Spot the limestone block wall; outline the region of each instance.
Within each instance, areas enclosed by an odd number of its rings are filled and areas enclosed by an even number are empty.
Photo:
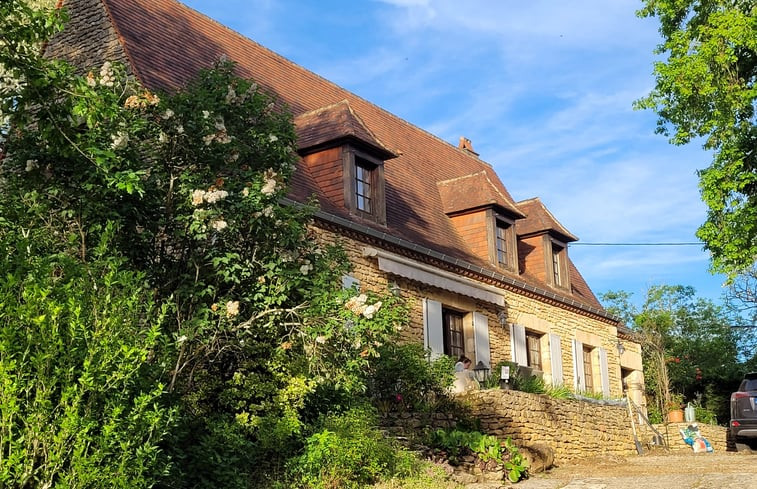
[[[502,289],[506,304],[504,309],[506,324],[501,324],[499,318],[500,309],[493,304],[433,287],[397,276],[391,276],[378,269],[375,258],[362,256],[362,251],[367,243],[328,231],[315,228],[321,240],[332,243],[337,242],[346,250],[353,267],[352,275],[359,281],[363,290],[385,290],[390,282],[399,286],[399,292],[411,308],[408,328],[402,332],[402,340],[423,342],[423,299],[427,298],[439,301],[445,305],[463,311],[475,311],[486,315],[488,320],[491,362],[492,367],[499,362],[512,360],[509,324],[518,324],[545,335],[542,347],[542,360],[545,380],[551,382],[551,366],[548,333],[559,335],[561,359],[564,384],[573,387],[574,381],[572,339],[576,339],[587,345],[607,351],[611,397],[619,398],[623,396],[620,360],[617,345],[617,326],[610,322],[538,299],[531,294]],[[475,361],[473,346],[473,335],[466,333],[466,354]],[[600,386],[598,356],[593,374],[595,386]]]
[[[654,425],[655,429],[662,435],[671,451],[692,451],[692,448],[684,442],[679,430],[684,429],[690,424],[685,422],[679,423],[660,424]],[[697,423],[699,429],[703,437],[708,441],[715,451],[725,451],[729,449],[727,438],[727,428],[722,426]],[[653,438],[654,434],[645,424],[639,432],[639,438],[644,445]]]
[[[465,395],[464,399],[469,404],[471,414],[480,420],[482,431],[502,439],[509,437],[519,446],[526,446],[538,443],[548,445],[553,449],[556,464],[578,458],[595,455],[634,455],[636,451],[627,408],[623,406],[601,404],[575,400],[559,400],[547,396],[507,390],[492,389],[473,392]]]

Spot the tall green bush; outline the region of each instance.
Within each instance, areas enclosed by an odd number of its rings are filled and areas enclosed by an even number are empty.
[[[292,486],[313,489],[361,488],[381,480],[413,475],[417,473],[417,467],[421,465],[414,455],[394,445],[377,429],[375,415],[371,409],[363,408],[354,408],[342,414],[325,416],[315,427],[315,431],[307,438],[303,454],[291,462]]]
[[[312,226],[313,207],[291,203],[286,198],[297,155],[292,117],[277,99],[254,82],[236,77],[234,64],[224,59],[198,74],[187,86],[169,93],[154,94],[126,75],[126,68],[110,61],[84,68],[83,76],[67,64],[40,56],[37,50],[24,48],[47,38],[60,24],[59,12],[52,21],[25,7],[23,0],[0,1],[0,62],[17,83],[0,85],[2,110],[10,125],[3,126],[0,217],[27,239],[21,248],[33,259],[56,256],[73,268],[118,262],[119,270],[144,280],[143,291],[162,321],[149,321],[155,311],[141,311],[163,343],[151,349],[138,371],[151,402],[165,384],[165,399],[176,411],[177,423],[161,445],[170,461],[170,476],[159,482],[168,487],[255,487],[263,473],[285,466],[288,459],[300,456],[312,431],[312,423],[334,409],[332,399],[346,400],[337,412],[350,408],[349,399],[364,396],[366,373],[408,317],[401,300],[386,292],[342,290],[340,279],[350,265],[339,245],[328,244]],[[106,474],[119,470],[120,462],[105,449],[91,445]],[[61,291],[72,310],[89,306],[76,288]],[[119,435],[140,441],[142,425],[120,425]],[[35,260],[29,273],[55,276],[55,269]],[[92,400],[99,384],[87,381],[79,392],[83,399]],[[97,352],[98,344],[88,343],[80,347],[83,357]],[[70,486],[87,484],[81,472],[71,476]],[[76,318],[70,314],[58,323],[65,330]],[[8,462],[16,471],[31,459]],[[122,324],[106,323],[102,337]],[[8,304],[7,315],[22,304]],[[24,376],[34,365],[24,364]]]
[[[426,411],[436,411],[448,403],[448,389],[454,381],[454,359],[445,355],[429,362],[428,354],[419,343],[401,344],[393,342],[383,345],[379,350],[379,357],[373,362],[366,378],[368,394],[383,412],[409,410],[421,412]]]
[[[160,445],[171,425],[173,410],[163,404],[164,386],[154,381],[161,366],[156,363],[161,347],[161,327],[164,315],[153,301],[143,275],[123,269],[123,260],[108,255],[109,240],[104,239],[93,252],[91,261],[84,263],[63,254],[36,256],[28,253],[28,240],[3,225],[0,235],[0,348],[0,487],[49,487],[128,488],[151,487],[165,470],[166,462],[161,455]]]

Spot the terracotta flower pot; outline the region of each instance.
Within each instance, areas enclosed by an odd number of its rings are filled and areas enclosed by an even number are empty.
[[[684,421],[684,413],[682,409],[673,409],[675,410],[670,410],[668,413],[668,422],[673,423],[680,423]]]

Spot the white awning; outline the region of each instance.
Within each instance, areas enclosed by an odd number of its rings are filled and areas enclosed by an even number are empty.
[[[470,279],[391,253],[371,247],[363,247],[363,256],[377,257],[380,270],[422,283],[492,303],[504,307],[506,301],[498,288],[480,283]]]

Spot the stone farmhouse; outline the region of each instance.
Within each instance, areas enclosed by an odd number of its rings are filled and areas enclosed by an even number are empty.
[[[366,289],[388,289],[403,296],[412,307],[411,327],[403,331],[404,340],[421,342],[436,355],[464,355],[491,368],[501,361],[513,361],[541,373],[548,383],[567,385],[579,391],[592,391],[619,398],[626,390],[641,405],[643,382],[640,348],[620,321],[605,311],[569,257],[569,244],[579,239],[566,229],[538,198],[515,202],[490,164],[482,160],[465,137],[455,147],[174,0],[64,0],[70,19],[65,31],[48,44],[48,54],[68,59],[84,69],[98,69],[105,60],[123,62],[143,85],[154,91],[168,91],[183,86],[195,73],[225,56],[237,63],[238,76],[250,78],[285,102],[293,112],[298,135],[299,163],[289,197],[300,202],[314,195],[321,204],[314,225],[325,239],[341,242],[348,251],[354,270],[344,283]]]

